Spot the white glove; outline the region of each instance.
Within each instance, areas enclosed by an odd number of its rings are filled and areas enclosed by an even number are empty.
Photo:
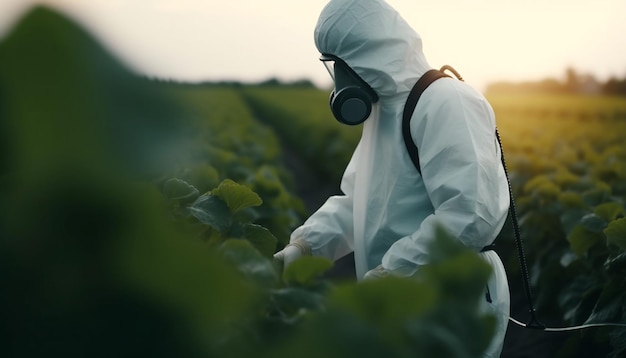
[[[377,279],[389,276],[389,271],[385,270],[382,265],[380,265],[375,268],[366,272],[363,278],[365,280]]]
[[[311,256],[311,249],[308,243],[301,239],[297,239],[287,245],[284,249],[274,254],[274,258],[275,260],[283,263],[283,268],[285,268],[295,261],[297,259],[303,256]]]

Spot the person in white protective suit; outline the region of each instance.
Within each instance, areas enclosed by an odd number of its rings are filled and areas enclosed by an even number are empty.
[[[432,83],[423,93],[411,118],[410,127],[411,136],[419,149],[421,173],[416,170],[404,144],[401,125],[404,105],[413,86],[424,73],[431,69],[423,54],[421,38],[392,7],[382,0],[331,0],[322,11],[315,29],[315,44],[322,55],[321,60],[334,65],[331,70],[336,85],[331,99],[333,112],[340,121],[351,124],[363,122],[362,137],[345,171],[340,187],[344,195],[332,196],[301,226],[292,233],[289,245],[274,255],[286,265],[303,255],[319,255],[334,261],[354,251],[357,279],[371,278],[388,274],[410,276],[429,261],[429,244],[440,225],[469,248],[478,252],[494,269],[487,285],[491,303],[485,300],[482,309],[497,316],[497,331],[484,357],[498,357],[501,352],[508,321],[510,299],[506,273],[496,252],[482,250],[493,242],[505,223],[510,202],[507,181],[495,132],[495,118],[492,108],[481,94],[463,82],[450,78],[442,78]],[[344,88],[361,87],[366,96],[357,100],[341,98]],[[351,111],[362,113],[352,119]],[[373,104],[369,109],[368,96]]]

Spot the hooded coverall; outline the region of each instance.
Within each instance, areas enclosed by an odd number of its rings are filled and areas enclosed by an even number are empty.
[[[304,224],[292,233],[290,242],[304,240],[313,254],[336,260],[354,251],[357,278],[361,280],[367,272],[381,265],[387,271],[401,275],[409,275],[429,262],[429,241],[434,238],[439,224],[467,247],[477,252],[493,242],[504,224],[510,203],[507,180],[501,161],[501,154],[495,133],[495,118],[492,108],[481,94],[463,82],[450,78],[442,78],[431,84],[422,95],[411,119],[411,135],[419,150],[421,174],[415,168],[404,144],[401,125],[404,106],[411,88],[424,73],[431,69],[423,54],[421,38],[392,7],[382,0],[331,0],[322,11],[315,29],[315,43],[320,53],[336,55],[370,85],[380,98],[363,126],[361,139],[346,169],[341,182],[342,195],[330,197]],[[495,314],[498,321],[496,334],[484,357],[498,357],[501,352],[509,314],[509,289],[503,265],[495,251],[479,253],[494,269],[487,286],[493,302],[484,302],[482,310]]]

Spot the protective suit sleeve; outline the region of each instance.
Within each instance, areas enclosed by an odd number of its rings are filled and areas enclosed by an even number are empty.
[[[355,166],[358,156],[360,145],[358,145],[343,175],[340,187],[343,195],[332,196],[313,214],[307,219],[303,225],[299,227],[291,234],[290,241],[292,242],[299,239],[304,240],[310,245],[312,255],[325,257],[332,260],[336,260],[353,251],[353,196],[354,188]]]
[[[423,220],[418,230],[411,235],[401,238],[393,244],[383,257],[382,264],[385,269],[401,274],[412,274],[419,266],[429,263],[428,243],[435,238],[439,226],[458,239],[467,247],[478,252],[494,240],[505,221],[509,202],[506,178],[500,163],[500,154],[495,133],[495,117],[489,104],[480,94],[469,87],[450,79],[441,79],[432,84],[424,93],[411,120],[411,130],[414,141],[419,149],[422,177],[434,211]]]

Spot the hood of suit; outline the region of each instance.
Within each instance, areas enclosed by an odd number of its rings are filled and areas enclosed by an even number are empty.
[[[335,55],[344,61],[382,97],[391,96],[410,91],[415,82],[430,68],[423,54],[421,38],[397,12],[383,0],[331,0],[322,11],[314,32],[314,38],[317,49],[321,53]]]

